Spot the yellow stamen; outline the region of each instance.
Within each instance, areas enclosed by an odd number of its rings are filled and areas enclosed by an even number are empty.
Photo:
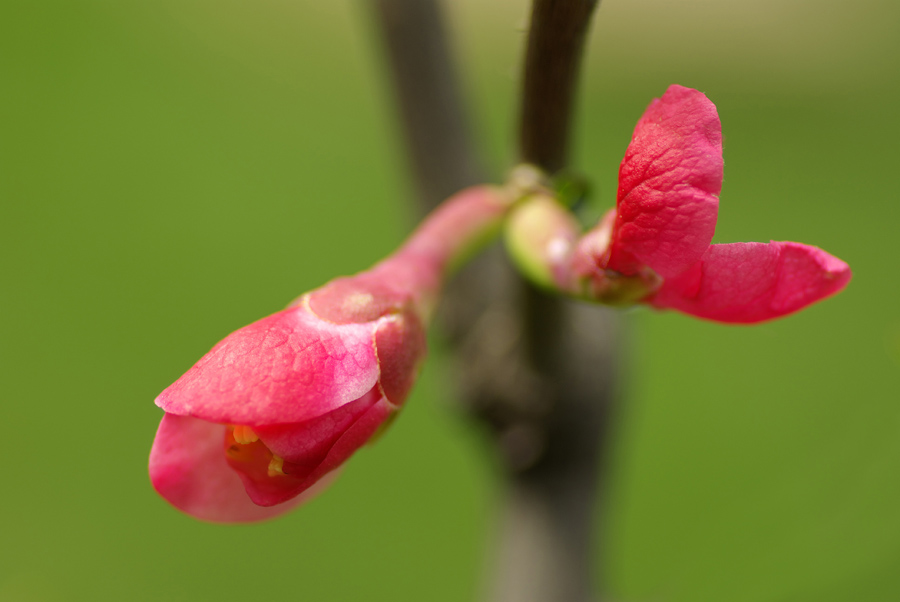
[[[280,457],[274,454],[268,466],[268,470],[267,472],[268,476],[272,477],[285,474],[283,471],[283,466],[284,460]]]
[[[259,438],[250,426],[236,425],[233,432],[233,436],[236,442],[243,445],[249,444],[258,441]]]

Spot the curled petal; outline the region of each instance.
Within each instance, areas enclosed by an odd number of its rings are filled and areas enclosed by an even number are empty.
[[[237,471],[249,497],[254,503],[265,507],[280,504],[299,494],[305,497],[308,491],[332,474],[375,434],[383,424],[397,409],[374,390],[362,399],[348,405],[330,414],[302,424],[258,428],[257,432],[269,456],[273,453],[284,460],[279,469],[284,474],[273,474],[265,469],[269,466],[269,457],[262,464]]]
[[[283,459],[291,466],[285,472],[299,478],[306,478],[319,466],[335,443],[344,433],[382,398],[376,387],[361,398],[325,415],[303,423],[257,427],[255,431],[270,451]]]
[[[386,426],[390,418],[394,416],[398,408],[382,396],[347,429],[340,436],[335,442],[322,462],[311,477],[318,480],[341,466],[352,454],[379,434],[382,429]]]
[[[738,323],[753,323],[785,316],[836,293],[845,287],[851,277],[851,271],[846,263],[818,248],[798,243],[773,241],[769,243],[740,243],[712,245],[697,264],[678,276],[666,279],[662,287],[650,301],[655,307],[674,309],[699,317],[721,322]]]
[[[262,319],[234,332],[220,342],[179,379],[160,394],[155,403],[169,413],[197,417],[212,422],[253,426],[302,422],[327,413],[366,394],[376,383],[379,371],[374,345],[374,324],[334,324],[318,318],[301,306],[287,309]]]
[[[314,494],[304,495],[278,507],[265,508],[254,504],[247,495],[237,473],[228,466],[222,447],[227,427],[194,418],[165,414],[161,422],[150,454],[149,467],[150,480],[157,492],[176,508],[199,519],[214,522],[250,522],[271,518],[289,510]]]
[[[617,201],[617,216],[607,267],[627,275],[634,274],[645,264],[664,277],[676,275],[697,262],[711,242],[715,229],[723,172],[721,124],[714,104],[698,91],[673,84],[661,98],[653,101],[638,123],[620,168]]]

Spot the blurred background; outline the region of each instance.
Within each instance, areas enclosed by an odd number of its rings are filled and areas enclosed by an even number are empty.
[[[411,227],[411,190],[376,35],[366,0],[131,0],[4,0],[0,5],[0,366],[3,461],[0,476],[0,597],[1,601],[298,599],[303,600],[473,600],[483,592],[498,490],[480,437],[456,416],[439,334],[420,384],[389,436],[358,454],[329,492],[284,519],[236,528],[204,524],[180,514],[155,495],[146,476],[146,460],[161,413],[153,398],[228,332],[281,308],[295,296],[338,275],[362,270],[395,248]],[[618,165],[640,113],[673,82],[701,89],[718,105],[724,127],[726,170],[716,242],[794,240],[820,246],[849,262],[856,277],[844,293],[791,318],[756,327],[726,327],[646,310],[631,311],[621,427],[614,443],[611,490],[598,517],[597,570],[606,591],[620,601],[828,602],[900,599],[900,280],[897,275],[900,48],[900,5],[893,0],[604,0],[596,18],[579,108],[574,165],[597,183],[593,211],[613,205]],[[520,53],[528,16],[525,1],[452,0],[447,11],[479,140],[498,179],[512,159]]]

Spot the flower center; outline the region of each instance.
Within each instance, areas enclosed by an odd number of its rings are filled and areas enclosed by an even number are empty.
[[[270,451],[250,426],[237,425],[227,427],[225,439],[226,456],[232,468],[252,477],[258,478],[264,476],[273,477],[285,474],[283,468],[284,460]]]

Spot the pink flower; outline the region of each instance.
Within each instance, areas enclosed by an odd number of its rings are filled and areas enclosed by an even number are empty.
[[[359,448],[385,428],[404,403],[425,355],[425,327],[448,265],[467,244],[498,224],[509,203],[489,187],[468,189],[447,201],[397,253],[367,272],[334,281],[301,297],[288,308],[231,333],[158,397],[156,403],[165,411],[150,454],[149,471],[153,487],[175,507],[200,519],[219,522],[245,522],[273,517],[312,496],[330,481],[344,462]]]
[[[721,126],[715,106],[701,92],[673,84],[662,97],[652,102],[638,123],[620,168],[616,210],[612,210],[596,229],[586,234],[577,244],[568,260],[575,278],[595,297],[611,291],[644,289],[642,301],[658,308],[668,308],[711,320],[734,323],[753,323],[784,316],[842,290],[852,276],[847,264],[816,247],[790,242],[710,244],[714,234],[723,175]]]

